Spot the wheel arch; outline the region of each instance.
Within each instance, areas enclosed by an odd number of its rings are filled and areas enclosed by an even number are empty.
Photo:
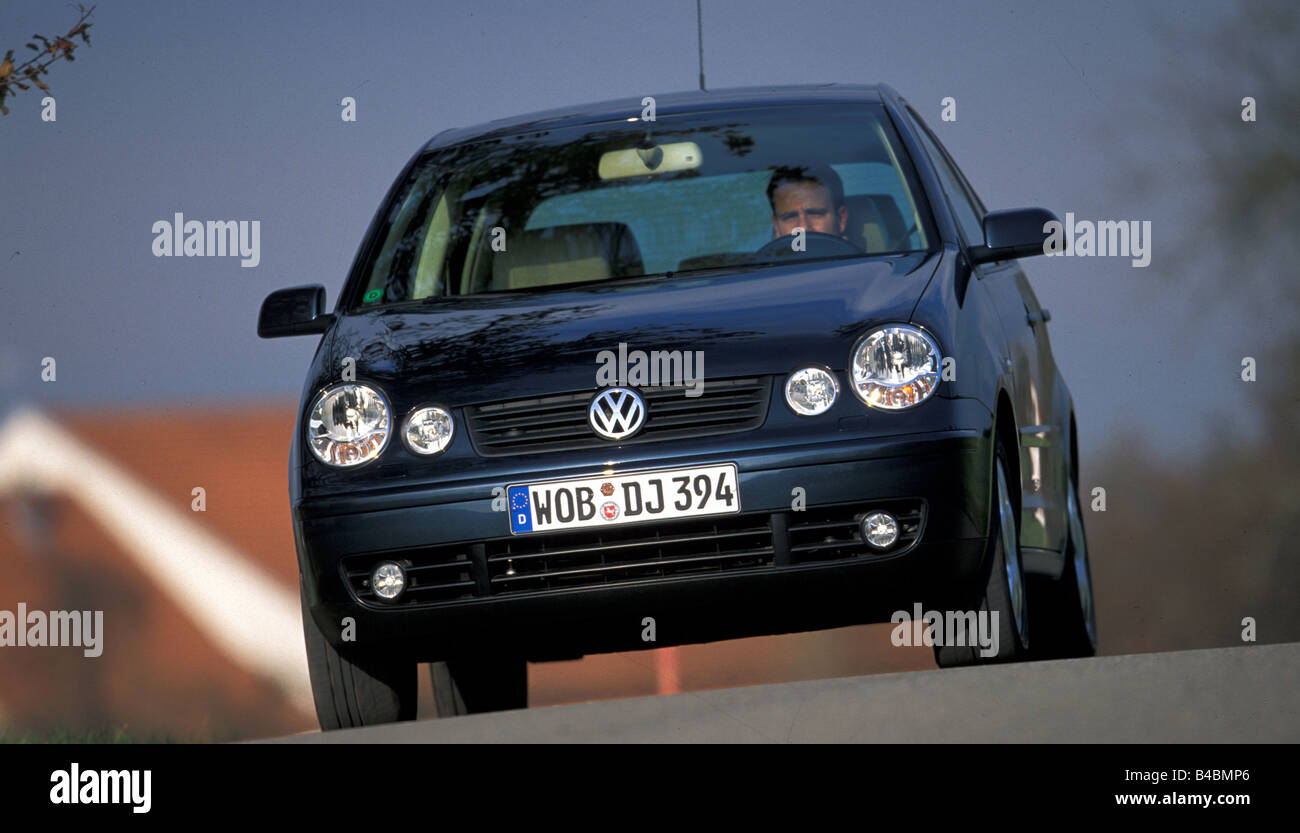
[[[1072,484],[1077,491],[1079,485],[1079,463],[1078,440],[1077,424],[1074,411],[1072,406],[1069,412],[1069,468]]]
[[[1015,485],[1015,494],[1013,498],[1017,512],[1021,510],[1021,496],[1022,488],[1019,434],[1011,396],[1005,388],[1000,387],[995,402],[994,430],[996,439],[1001,439],[1008,453],[1008,463],[1012,470],[1008,472],[1009,485]]]

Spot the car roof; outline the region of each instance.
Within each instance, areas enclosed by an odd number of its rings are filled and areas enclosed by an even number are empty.
[[[828,83],[827,84],[741,87],[702,91],[698,90],[653,95],[657,115],[747,107],[829,103],[879,103],[885,95],[895,94],[886,84],[871,85]],[[474,139],[485,138],[539,127],[554,128],[621,119],[643,111],[642,96],[567,106],[509,117],[473,126],[452,128],[438,134],[426,144],[425,151]]]

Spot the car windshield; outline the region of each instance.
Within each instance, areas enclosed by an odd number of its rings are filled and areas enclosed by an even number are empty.
[[[619,121],[541,129],[471,141],[431,151],[419,158],[384,214],[352,303],[356,307],[498,292],[540,291],[577,284],[652,276],[671,276],[718,268],[761,268],[801,258],[854,258],[929,250],[927,217],[913,169],[880,105],[821,104],[666,114],[646,121],[639,112]]]

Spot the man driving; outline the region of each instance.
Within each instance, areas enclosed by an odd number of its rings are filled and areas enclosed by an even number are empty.
[[[843,237],[848,222],[848,210],[845,204],[843,185],[839,176],[827,165],[782,166],[774,170],[766,191],[771,206],[774,238],[779,238],[793,233],[796,228]]]

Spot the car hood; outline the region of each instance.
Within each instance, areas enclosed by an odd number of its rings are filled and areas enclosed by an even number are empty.
[[[427,400],[450,406],[595,388],[601,351],[697,351],[705,379],[787,372],[810,363],[843,370],[853,343],[872,323],[907,321],[939,258],[916,254],[899,257],[857,260],[847,263],[808,263],[737,273],[695,275],[608,284],[539,293],[497,294],[391,306],[340,317],[321,346],[313,385],[318,388],[339,379],[345,357],[355,359],[357,381],[371,380],[383,385],[399,409]]]

